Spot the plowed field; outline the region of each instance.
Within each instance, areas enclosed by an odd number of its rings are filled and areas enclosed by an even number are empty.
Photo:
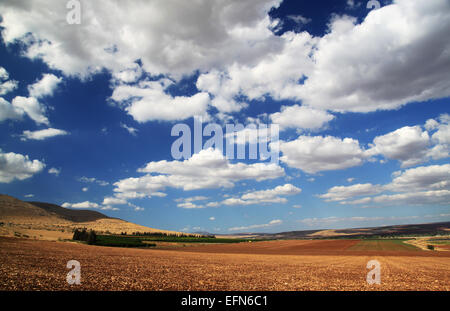
[[[450,252],[415,251],[366,253],[362,251],[353,251],[347,250],[356,242],[343,240],[331,241],[282,241],[247,243],[232,245],[219,245],[197,246],[181,250],[131,249],[91,246],[73,243],[26,240],[10,238],[0,238],[0,290],[450,290]],[[377,259],[381,265],[381,285],[370,285],[366,284],[367,261]],[[68,285],[66,281],[67,262],[74,259],[81,263],[81,285]]]

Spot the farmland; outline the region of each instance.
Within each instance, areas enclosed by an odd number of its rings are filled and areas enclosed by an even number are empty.
[[[450,252],[424,251],[382,246],[374,250],[353,249],[360,248],[358,240],[302,240],[270,241],[249,243],[196,245],[179,249],[165,250],[149,248],[145,249],[93,246],[70,242],[56,242],[9,238],[0,238],[0,290],[265,290],[450,290]],[[78,260],[81,265],[81,285],[67,285],[65,278],[67,273],[66,262],[73,259]],[[367,272],[366,263],[372,259],[377,259],[381,264],[381,285],[368,285],[365,280]]]

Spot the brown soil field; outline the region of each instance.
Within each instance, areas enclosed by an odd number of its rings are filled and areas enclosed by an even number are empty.
[[[183,248],[183,250],[131,249],[91,246],[77,243],[31,240],[11,238],[0,238],[0,290],[291,290],[450,290],[450,252],[382,252],[378,253],[356,252],[347,250],[354,241],[339,241],[334,245],[328,241],[281,241],[224,245],[212,245]],[[381,285],[366,284],[367,261],[377,259],[381,264]],[[67,262],[74,259],[81,263],[81,285],[66,284]],[[335,256],[317,252],[324,247],[334,247]],[[298,249],[305,246],[304,254]],[[249,254],[249,248],[256,253]],[[427,256],[416,256],[423,253]],[[215,253],[210,251],[216,249]]]

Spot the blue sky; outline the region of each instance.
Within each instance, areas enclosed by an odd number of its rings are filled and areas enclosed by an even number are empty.
[[[80,24],[69,24],[66,18],[71,11],[63,1],[4,1],[0,6],[2,41],[0,45],[0,192],[22,199],[55,203],[71,208],[88,208],[143,225],[164,229],[221,233],[286,231],[445,221],[450,221],[450,117],[449,113],[450,79],[450,4],[445,0],[420,1],[416,0],[380,1],[380,9],[367,9],[367,1],[252,1],[247,3],[230,1],[168,2],[124,3],[120,1],[80,1]],[[277,124],[280,128],[280,161],[274,164],[262,160],[228,159],[217,150],[205,149],[188,159],[175,160],[171,153],[173,125],[183,122],[193,130],[193,116],[202,116],[205,125],[215,122],[224,128],[226,124]]]

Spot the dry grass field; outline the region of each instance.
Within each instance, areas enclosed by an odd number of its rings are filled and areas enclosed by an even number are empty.
[[[0,237],[0,290],[291,290],[450,290],[450,252],[400,250],[350,250],[360,242],[353,240],[287,241],[278,241],[217,245],[202,245],[169,250],[153,249],[130,249],[92,246],[68,242],[42,241]],[[366,263],[373,258],[381,262],[381,285],[367,285],[366,280]],[[73,259],[78,260],[81,264],[81,285],[67,285],[66,280],[66,262]]]

